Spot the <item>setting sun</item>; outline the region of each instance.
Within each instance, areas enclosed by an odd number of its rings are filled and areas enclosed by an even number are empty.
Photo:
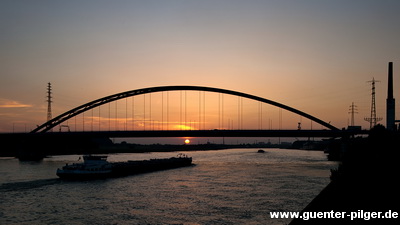
[[[189,138],[188,140],[187,138],[184,142],[185,144],[189,144],[190,142]]]

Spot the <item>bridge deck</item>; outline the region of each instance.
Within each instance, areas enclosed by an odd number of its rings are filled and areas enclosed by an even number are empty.
[[[0,134],[0,137],[23,136],[74,136],[97,137],[138,137],[341,137],[362,134],[368,134],[367,130],[352,131],[346,130],[164,130],[166,131],[159,130],[155,131],[108,131],[74,132],[57,132],[35,133],[6,133]]]

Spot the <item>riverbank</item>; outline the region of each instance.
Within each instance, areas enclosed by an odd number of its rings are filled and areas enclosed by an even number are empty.
[[[324,188],[319,195],[312,200],[301,212],[346,212],[345,218],[314,218],[307,220],[299,219],[295,219],[288,225],[301,225],[322,224],[326,225],[335,224],[398,224],[399,219],[398,218],[399,209],[398,194],[399,186],[396,182],[386,183],[380,182],[381,188],[377,187],[376,181],[371,180],[362,184],[348,183],[347,184],[340,182],[333,181]],[[392,218],[370,218],[370,213],[374,212],[380,213],[383,215],[389,212],[394,212],[391,214]],[[356,213],[357,219],[351,220],[350,215]]]
[[[342,219],[312,219],[308,220],[298,219],[293,220],[289,225],[314,224],[398,224],[399,218],[395,219],[391,218],[370,218],[367,220],[365,216],[370,212],[382,212],[382,215],[387,212],[397,212],[397,217],[400,210],[400,204],[398,199],[400,187],[398,180],[400,170],[398,164],[399,155],[398,151],[399,143],[399,134],[389,132],[381,128],[377,128],[368,138],[348,140],[344,140],[347,147],[343,161],[337,170],[332,170],[331,182],[327,187],[306,206],[302,212],[344,212],[348,215],[359,212],[359,217],[365,217],[353,220],[348,216]]]
[[[95,139],[80,137],[72,139],[35,139],[20,141],[22,140],[13,140],[3,141],[3,146],[0,150],[0,157],[12,157],[27,156],[31,158],[31,156],[67,155],[76,154],[101,154],[124,153],[164,152],[179,151],[197,151],[216,150],[236,148],[283,148],[288,149],[293,148],[292,143],[284,142],[277,144],[260,142],[258,143],[234,144],[217,144],[213,143],[197,144],[137,144],[124,142],[120,143],[114,143],[108,138],[97,138]]]

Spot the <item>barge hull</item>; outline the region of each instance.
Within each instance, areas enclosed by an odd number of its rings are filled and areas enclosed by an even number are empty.
[[[192,158],[171,158],[169,159],[158,159],[139,161],[130,161],[122,163],[113,163],[112,168],[111,176],[115,177],[131,175],[137,174],[157,171],[170,169],[189,166],[192,165]]]
[[[113,163],[106,162],[104,158],[101,162],[102,163],[100,167],[93,167],[93,164],[86,163],[82,164],[75,164],[68,166],[63,167],[63,169],[57,169],[56,175],[63,179],[76,180],[103,179],[113,177],[119,177],[150,172],[158,171],[188,166],[192,165],[192,158],[186,157],[171,157],[173,158],[159,159],[154,159],[137,161],[117,162],[111,162]],[[86,168],[87,164],[92,166],[90,168]],[[90,156],[93,158],[96,156]]]

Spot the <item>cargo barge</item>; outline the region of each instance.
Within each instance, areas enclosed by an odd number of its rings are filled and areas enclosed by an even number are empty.
[[[103,156],[83,155],[83,163],[76,163],[69,165],[67,164],[60,169],[57,169],[56,175],[63,179],[73,179],[77,180],[88,179],[100,179],[125,176],[142,173],[157,171],[188,166],[192,165],[192,158],[180,153],[177,157],[165,158],[161,159],[139,160],[123,162],[107,162],[107,156]]]

